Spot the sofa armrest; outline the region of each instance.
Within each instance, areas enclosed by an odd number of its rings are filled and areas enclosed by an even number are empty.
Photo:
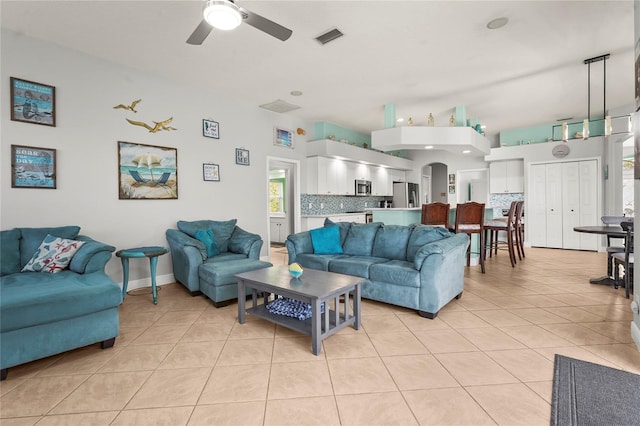
[[[197,249],[201,256],[201,260],[203,261],[207,259],[207,251],[205,245],[200,241],[196,239],[191,237],[185,233],[181,231],[173,229],[166,230],[166,238],[169,244],[171,251],[178,250],[183,250],[187,247],[193,247]]]
[[[289,264],[296,262],[296,258],[299,254],[308,253],[314,253],[311,237],[310,231],[304,231],[294,234],[288,236],[285,242],[285,246],[288,252],[288,258]]]
[[[186,286],[191,292],[200,291],[199,280],[199,268],[207,258],[207,253],[204,244],[196,239],[189,236],[181,231],[173,229],[166,230],[166,238],[169,244],[174,277],[179,282]]]
[[[414,260],[414,266],[417,270],[421,270],[426,259],[433,254],[439,254],[443,256],[447,256],[447,254],[462,247],[466,248],[468,246],[470,239],[468,235],[464,233],[456,234],[449,237],[428,243],[421,247],[416,253]]]
[[[73,257],[69,265],[69,269],[74,272],[82,274],[100,271],[104,272],[106,264],[111,258],[112,254],[115,250],[115,247],[95,240],[87,236],[79,235],[76,240],[85,242],[83,244]]]
[[[261,236],[244,230],[238,226],[236,226],[229,241],[228,246],[230,252],[244,254],[249,258],[258,260],[263,243]]]

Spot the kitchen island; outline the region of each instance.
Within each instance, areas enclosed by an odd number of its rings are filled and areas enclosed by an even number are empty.
[[[402,225],[404,226],[412,224],[419,224],[421,221],[421,207],[415,207],[413,208],[372,208],[370,209],[373,215],[373,222],[381,222],[387,225]]]

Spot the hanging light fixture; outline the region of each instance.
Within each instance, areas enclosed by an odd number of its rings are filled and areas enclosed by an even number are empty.
[[[232,2],[228,0],[208,0],[204,9],[203,14],[205,21],[215,28],[221,30],[231,30],[239,26],[242,21],[242,16],[237,6]]]
[[[568,138],[568,124],[567,122],[563,122],[562,125],[561,130],[562,128],[562,140],[563,142],[567,142]]]
[[[589,137],[590,128],[589,127],[589,119],[584,119],[583,122],[583,132],[582,130],[583,139],[588,139]]]

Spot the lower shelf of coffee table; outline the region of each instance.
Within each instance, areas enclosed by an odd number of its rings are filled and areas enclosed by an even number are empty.
[[[274,314],[268,311],[264,305],[258,305],[258,306],[246,309],[247,313],[267,320],[271,322],[308,335],[312,335],[312,319],[300,320],[296,318],[282,315]],[[336,312],[333,310],[329,310],[329,330],[336,328]],[[343,325],[347,325],[353,323],[355,317],[352,316],[350,319],[345,322],[344,315],[340,313],[340,322],[337,327],[342,328]],[[326,312],[321,315],[320,320],[323,335],[328,331],[324,329],[324,319]]]

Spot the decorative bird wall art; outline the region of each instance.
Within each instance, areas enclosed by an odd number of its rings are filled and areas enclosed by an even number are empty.
[[[148,124],[143,122],[126,119],[126,121],[133,125],[140,126],[148,129],[150,133],[156,133],[163,130],[169,131],[172,130],[177,130],[177,129],[167,125],[173,120],[173,116],[168,119],[160,122],[153,121],[154,125],[153,127]]]
[[[123,109],[137,113],[137,110],[135,110],[136,105],[140,102],[141,102],[141,99],[139,99],[134,101],[129,105],[120,104],[113,107],[115,109]]]
[[[133,125],[143,127],[147,129],[151,133],[156,133],[160,131],[178,130],[174,127],[169,126],[173,119],[173,116],[163,121],[158,122],[156,121],[151,121],[155,124],[153,126],[146,123],[142,121],[137,121],[126,119],[126,121]],[[137,104],[141,102],[141,98],[133,101],[130,105],[120,104],[113,107],[115,109],[122,109],[136,113],[139,112],[135,109]]]

